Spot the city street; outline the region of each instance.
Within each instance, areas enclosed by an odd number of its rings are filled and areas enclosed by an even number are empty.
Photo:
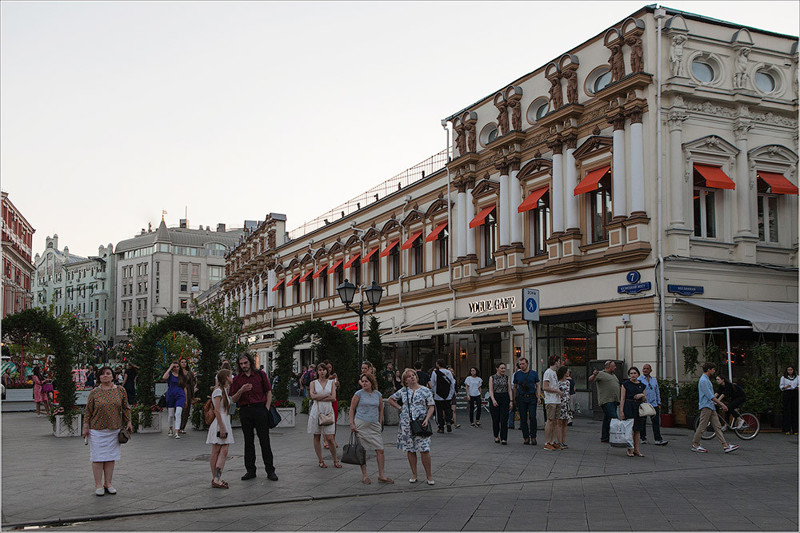
[[[205,432],[190,431],[179,441],[162,434],[135,435],[124,447],[113,478],[118,496],[95,497],[87,449],[81,438],[54,439],[46,418],[29,413],[2,414],[2,528],[41,525],[76,530],[499,530],[747,530],[796,531],[798,527],[798,437],[766,432],[747,443],[730,434],[731,441],[742,446],[736,453],[724,454],[716,441],[708,442],[709,454],[691,453],[689,430],[678,428],[664,429],[668,447],[643,446],[644,458],[627,458],[624,451],[599,443],[600,422],[578,418],[567,434],[568,450],[556,452],[543,451],[543,430],[538,431],[539,447],[523,446],[519,429],[510,431],[508,447],[493,443],[490,416],[484,416],[482,429],[470,428],[463,413],[458,414],[462,428],[433,437],[432,452],[435,486],[408,483],[410,472],[405,455],[394,447],[396,427],[386,427],[387,474],[395,479],[396,485],[378,484],[374,455],[368,464],[372,485],[362,485],[358,466],[338,468],[319,469],[306,428],[307,415],[297,415],[297,427],[271,431],[279,482],[270,482],[261,468],[256,479],[243,483],[242,434],[237,428],[224,477],[230,484],[230,490],[211,490]],[[337,439],[341,447],[347,442],[347,428],[339,428]]]

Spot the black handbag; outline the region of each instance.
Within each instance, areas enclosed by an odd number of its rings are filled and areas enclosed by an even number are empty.
[[[351,432],[349,443],[344,445],[341,460],[344,463],[356,465],[366,465],[366,451],[360,443],[357,435],[355,432]]]
[[[274,428],[282,421],[282,417],[274,406],[270,406],[269,411],[269,419],[268,424],[270,429]]]
[[[423,427],[423,423],[425,416],[423,415],[417,419],[411,418],[412,414],[412,404],[408,397],[407,393],[408,389],[406,389],[406,393],[410,423],[410,431],[413,436],[424,438],[430,437],[433,434],[429,423],[427,427]]]
[[[118,434],[118,442],[121,444],[127,443],[130,440],[131,434],[127,429],[122,429]]]
[[[164,408],[166,408],[166,394],[162,394],[159,399],[157,403],[158,406],[163,409]]]

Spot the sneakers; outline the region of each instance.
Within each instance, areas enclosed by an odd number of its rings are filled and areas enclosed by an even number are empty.
[[[742,429],[745,425],[745,423],[743,419],[740,419],[739,424],[735,426],[735,429]]]
[[[660,440],[656,441],[653,443],[658,446],[663,446],[668,444],[668,441]]]
[[[640,439],[640,444],[648,444],[648,442],[645,438],[641,438],[643,439]]]
[[[173,435],[174,434],[172,429],[169,429],[169,430],[167,434],[168,437],[172,437]]]
[[[561,442],[555,444],[562,449],[562,450],[568,448],[568,445],[564,443],[559,443]]]
[[[544,450],[551,451],[557,451],[561,449],[557,447],[550,443],[548,443],[544,446]]]
[[[729,444],[723,448],[724,452],[725,453],[729,453],[739,449],[739,445],[737,445]]]
[[[474,422],[469,424],[471,425],[469,426],[473,427],[477,427],[475,423]]]
[[[179,433],[177,432],[174,433],[174,437],[175,439],[179,439],[181,438]]]
[[[110,487],[105,487],[105,492],[108,494],[112,495],[116,495],[117,493],[116,489],[112,486],[108,486]]]
[[[452,426],[450,425],[445,426],[447,427],[447,433],[452,432]]]
[[[707,453],[708,450],[699,445],[697,446],[692,445],[691,450],[695,452],[702,453]]]

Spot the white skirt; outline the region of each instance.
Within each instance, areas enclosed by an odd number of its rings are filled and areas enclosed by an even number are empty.
[[[101,462],[116,461],[120,459],[121,451],[121,445],[118,440],[118,435],[121,429],[110,429],[100,430],[90,429],[89,436],[90,458],[92,462]]]

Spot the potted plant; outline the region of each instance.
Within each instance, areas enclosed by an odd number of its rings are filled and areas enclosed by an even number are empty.
[[[156,404],[149,406],[137,404],[131,407],[131,420],[134,432],[141,433],[160,433],[162,429],[161,426],[161,418],[160,414],[163,409]]]
[[[57,437],[72,437],[81,435],[82,419],[82,410],[75,405],[68,410],[60,406],[49,414],[49,418],[53,428],[53,435]]]
[[[675,424],[675,416],[672,412],[672,399],[675,394],[675,380],[663,379],[658,381],[659,389],[661,400],[661,410],[660,419],[662,427],[672,428]]]
[[[277,410],[281,416],[282,420],[277,427],[295,427],[296,423],[295,417],[296,411],[296,407],[295,403],[287,400],[273,400],[273,405]]]
[[[681,384],[676,398],[673,404],[673,413],[675,416],[675,421],[676,425],[685,425],[689,427],[693,427],[698,410],[697,408],[699,397],[697,381],[690,381]]]

